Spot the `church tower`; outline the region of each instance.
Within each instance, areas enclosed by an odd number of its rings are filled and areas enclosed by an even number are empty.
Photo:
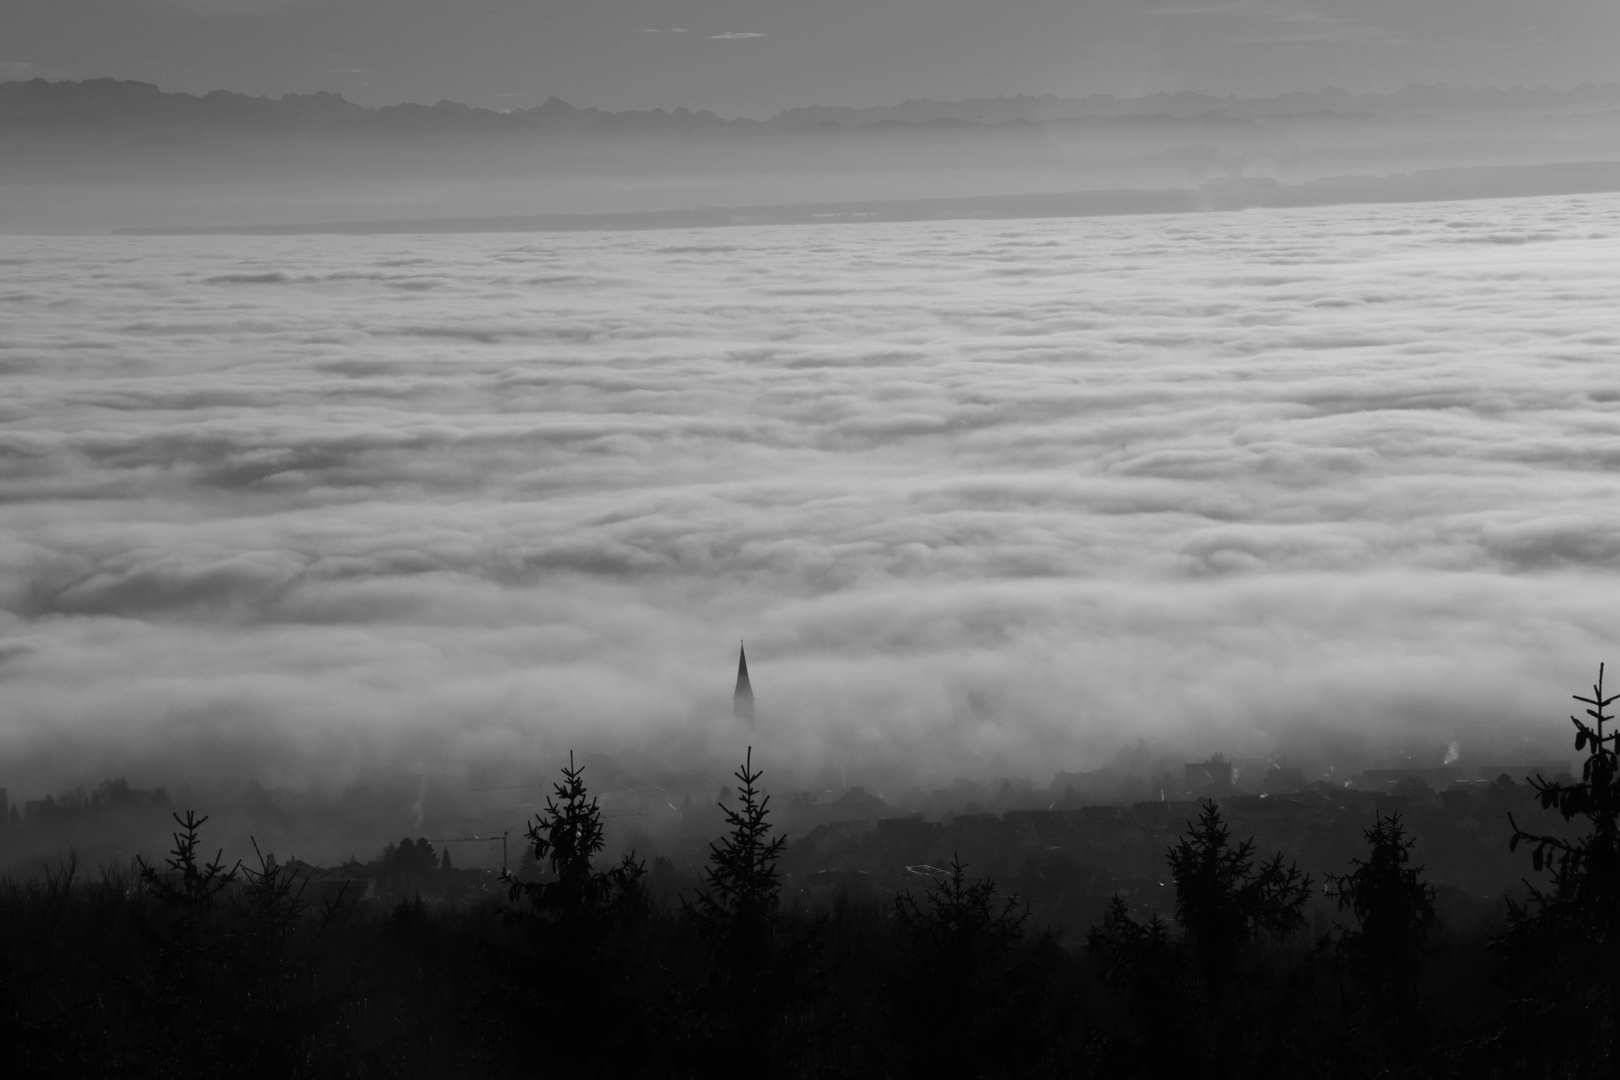
[[[751,687],[744,648],[740,643],[738,670],[733,702],[734,716],[750,725],[754,724],[755,716],[754,695]]]

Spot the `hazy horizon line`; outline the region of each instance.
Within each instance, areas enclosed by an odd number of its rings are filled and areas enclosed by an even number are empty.
[[[119,227],[113,236],[262,236],[624,231],[785,225],[890,224],[922,222],[1175,215],[1215,211],[1304,209],[1340,205],[1476,201],[1605,194],[1620,190],[1620,161],[1590,161],[1539,165],[1508,165],[1431,169],[1373,177],[1349,175],[1287,185],[1262,178],[1233,178],[1186,187],[1089,189],[1066,192],[1030,192],[991,196],[708,205],[663,210],[374,218],[295,222]]]
[[[913,97],[858,105],[836,105],[811,102],[780,109],[762,117],[720,114],[711,109],[693,109],[678,103],[619,109],[579,104],[552,93],[534,105],[503,109],[467,104],[444,96],[435,102],[403,100],[383,105],[363,105],[336,89],[285,90],[279,95],[254,93],[222,87],[202,92],[164,88],[163,84],[142,79],[103,75],[78,78],[49,78],[41,76],[0,80],[0,88],[13,84],[82,85],[99,82],[148,86],[165,95],[203,99],[220,93],[265,102],[330,95],[369,112],[406,107],[438,108],[446,105],[497,115],[532,111],[555,101],[578,111],[608,115],[633,115],[645,113],[708,115],[729,123],[769,123],[798,112],[865,113],[915,106],[966,105],[991,102],[1046,101],[1080,104],[1091,102],[1139,103],[1160,100],[1204,99],[1212,102],[1273,103],[1295,98],[1332,98],[1365,102],[1396,99],[1420,91],[1471,94],[1532,94],[1573,95],[1581,92],[1620,91],[1620,81],[1583,81],[1566,86],[1540,85],[1464,85],[1443,81],[1405,83],[1397,89],[1352,91],[1329,83],[1314,89],[1297,89],[1268,94],[1247,95],[1187,89],[1163,89],[1141,94],[1125,95],[1096,91],[1081,95],[1024,92],[954,98]]]

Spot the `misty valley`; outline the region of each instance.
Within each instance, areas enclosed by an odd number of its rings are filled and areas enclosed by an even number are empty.
[[[0,0],[0,1080],[1613,1080],[1620,1071],[1620,533],[1620,2],[1583,0]]]
[[[155,169],[204,159],[222,172],[194,187],[136,175],[69,190],[106,135],[15,125],[1,135],[50,143],[43,157],[0,163],[4,219],[62,224],[0,239],[0,1069],[17,1076],[1252,1077],[1611,1076],[1620,942],[1620,822],[1613,723],[1599,665],[1615,656],[1620,210],[1609,163],[1571,172],[1562,146],[1606,146],[1609,91],[1307,96],[1264,122],[1211,115],[1197,96],[1153,98],[1154,116],[1021,114],[1119,106],[1115,99],[983,101],[985,131],[925,104],[734,124],[695,114],[623,117],[552,104],[522,114],[229,96],[174,102],[124,83],[90,89],[121,101],[215,112],[204,146],[136,156]],[[448,221],[444,215],[544,201],[448,185],[400,221],[350,213],[382,188],[369,157],[342,184],[291,155],[266,204],[235,171],[312,116],[358,126],[371,154],[445,154],[374,126],[492,124],[585,166],[678,140],[677,165],[784,201],[753,214],[695,207],[629,166],[598,204],[553,191],[573,220]],[[1119,138],[1130,169],[1194,171],[1196,196],[1099,212],[1039,201],[1014,167],[1069,168],[1055,140],[1069,125]],[[1475,126],[1522,135],[1553,110],[1577,117],[1509,164],[1553,171],[1368,181],[1350,206],[1324,130],[1412,136],[1399,162],[1472,161]],[[1187,132],[1307,143],[1285,183],[1146,152]],[[804,201],[805,175],[738,160],[808,153],[806,139],[851,155],[844,200]],[[906,179],[995,143],[1015,149],[991,196],[946,169],[926,191]],[[1421,117],[1345,118],[1419,101]]]
[[[9,1065],[23,1074],[217,1076],[221,1062],[246,1075],[505,1075],[691,1076],[729,1069],[773,1076],[1160,1076],[1193,1068],[1212,1075],[1603,1075],[1615,969],[1605,951],[1615,929],[1620,757],[1601,668],[1574,726],[1579,778],[1551,763],[1522,778],[1469,779],[1456,764],[1365,771],[1355,782],[1304,781],[1300,768],[1273,764],[1244,792],[1239,767],[1217,756],[1156,777],[1116,768],[1056,776],[1050,789],[958,783],[932,794],[930,813],[899,814],[863,789],[773,800],[751,746],[716,808],[685,798],[659,829],[644,814],[606,809],[572,754],[531,819],[501,833],[502,867],[458,867],[450,846],[495,837],[404,838],[373,857],[321,868],[252,846],[247,859],[210,855],[209,819],[118,779],[68,799],[35,801],[5,817],[0,853],[137,832],[168,813],[175,828],[168,858],[85,866],[76,847],[32,873],[0,879]],[[1127,805],[1084,802],[1101,787],[1153,786],[1161,798]],[[246,816],[261,821],[292,816],[260,788]],[[754,704],[745,667],[737,685],[739,715]],[[791,837],[781,824],[822,822]]]

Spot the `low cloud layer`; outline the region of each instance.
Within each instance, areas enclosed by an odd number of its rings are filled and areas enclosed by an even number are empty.
[[[118,772],[146,782],[252,776],[266,783],[335,785],[372,772],[430,774],[456,784],[512,783],[550,770],[568,748],[625,755],[649,768],[732,758],[746,742],[791,776],[912,771],[920,778],[1095,767],[1138,738],[1187,753],[1263,754],[1374,740],[1379,748],[1559,746],[1564,702],[1616,653],[1615,590],[1620,563],[1620,413],[1613,298],[1620,290],[1620,197],[1596,197],[1144,218],[599,234],[269,238],[12,238],[0,268],[0,779],[17,796]],[[737,639],[747,638],[761,730],[741,733],[728,714]]]

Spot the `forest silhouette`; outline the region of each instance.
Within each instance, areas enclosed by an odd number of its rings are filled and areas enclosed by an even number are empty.
[[[1235,838],[1219,805],[1208,800],[1163,857],[1175,899],[1172,917],[1137,910],[1121,895],[1081,938],[1038,925],[1029,906],[959,860],[888,904],[842,892],[821,907],[785,902],[777,863],[791,839],[775,833],[750,746],[698,888],[672,896],[634,853],[606,861],[602,812],[573,756],[525,833],[525,873],[502,872],[503,896],[467,906],[430,903],[413,886],[452,869],[423,841],[390,845],[382,863],[404,899],[368,902],[349,888],[317,888],[254,844],[254,859],[230,865],[205,845],[207,817],[179,812],[168,858],[85,875],[70,854],[40,878],[0,880],[0,1072],[7,1076],[210,1077],[701,1077],[1155,1077],[1185,1071],[1213,1077],[1608,1077],[1620,1065],[1615,1014],[1620,952],[1620,743],[1600,670],[1573,740],[1584,757],[1579,779],[1532,780],[1533,799],[1574,826],[1568,833],[1524,831],[1508,807],[1502,843],[1526,851],[1531,890],[1496,927],[1445,926],[1400,813],[1376,814],[1364,832],[1365,852],[1319,887],[1284,854]],[[1341,916],[1327,929],[1309,927],[1304,906],[1321,886]]]

